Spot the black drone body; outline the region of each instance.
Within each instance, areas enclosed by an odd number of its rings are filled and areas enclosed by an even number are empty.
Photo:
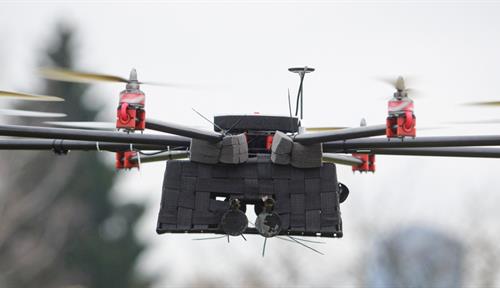
[[[322,163],[320,158],[317,167],[310,167],[305,155],[299,155],[305,159],[300,163],[301,159],[294,159],[294,162],[277,164],[272,154],[278,150],[270,144],[278,130],[282,133],[297,133],[300,125],[299,118],[284,116],[247,115],[215,116],[215,130],[230,130],[237,135],[247,135],[240,139],[244,145],[228,143],[229,149],[220,149],[245,153],[246,162],[238,163],[224,163],[213,161],[207,156],[212,150],[204,151],[202,145],[192,146],[202,151],[191,151],[192,160],[171,160],[167,162],[163,187],[163,193],[157,228],[157,233],[218,233],[236,236],[223,228],[228,220],[224,216],[231,210],[230,199],[237,199],[239,203],[239,210],[245,212],[248,204],[253,206],[258,219],[250,219],[255,222],[255,227],[246,227],[238,232],[250,234],[260,234],[267,238],[281,234],[332,237],[342,237],[342,224],[339,206],[340,191],[337,180],[335,163]],[[272,199],[272,207],[266,207],[266,199]],[[281,157],[291,157],[291,149],[287,155],[283,152]],[[270,227],[274,233],[270,233],[261,227]],[[237,223],[242,221],[237,217],[232,220]],[[319,154],[314,151],[312,157]],[[219,153],[219,160],[223,160]]]
[[[148,162],[167,161],[157,228],[157,233],[202,233],[223,234],[214,238],[258,234],[264,237],[264,250],[267,239],[272,237],[296,243],[318,252],[303,242],[313,242],[296,236],[343,237],[340,204],[345,201],[349,192],[348,188],[337,180],[336,165],[349,165],[353,171],[375,172],[375,158],[376,154],[448,157],[467,157],[500,158],[500,147],[486,148],[481,146],[500,146],[500,135],[450,136],[416,137],[416,120],[413,101],[402,77],[392,84],[397,91],[388,102],[388,114],[384,124],[367,126],[365,120],[356,128],[326,127],[313,129],[300,126],[303,115],[303,82],[306,74],[312,72],[314,68],[302,67],[288,69],[301,77],[293,116],[289,92],[289,116],[235,115],[216,116],[213,121],[214,132],[152,119],[146,115],[145,93],[140,90],[140,85],[155,83],[138,81],[136,71],[132,70],[130,79],[108,75],[70,71],[62,69],[43,69],[43,76],[52,80],[77,82],[108,81],[127,83],[126,89],[121,92],[115,123],[51,122],[47,124],[59,126],[83,127],[88,129],[78,129],[32,126],[0,125],[0,136],[23,137],[31,139],[0,138],[0,150],[51,150],[62,156],[71,150],[92,151],[107,151],[116,153],[116,169],[131,169]],[[62,98],[4,91],[0,91],[0,96],[35,101],[62,101]],[[12,115],[43,117],[43,113],[31,111],[6,111]],[[248,219],[246,212],[253,205],[256,219]],[[474,105],[498,105],[498,102],[479,102]],[[133,133],[151,130],[167,134]],[[156,83],[165,86],[172,84]],[[53,113],[45,116],[54,117]]]

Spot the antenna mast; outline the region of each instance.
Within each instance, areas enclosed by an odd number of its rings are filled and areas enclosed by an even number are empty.
[[[296,102],[296,109],[295,116],[298,116],[299,112],[299,103],[300,105],[300,119],[303,119],[303,84],[304,78],[306,73],[309,73],[315,71],[315,70],[316,69],[305,66],[306,67],[294,67],[287,69],[291,72],[299,74],[300,80],[300,81]]]

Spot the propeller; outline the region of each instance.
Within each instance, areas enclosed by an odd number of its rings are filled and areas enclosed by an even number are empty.
[[[394,88],[398,91],[402,91],[406,90],[405,80],[404,80],[403,76],[399,76],[395,79],[391,77],[379,77],[377,78],[378,80],[387,84]]]
[[[381,77],[383,78],[378,78],[378,80],[387,84],[394,88],[396,91],[394,94],[395,97],[400,98],[407,97],[410,92],[413,98],[417,92],[412,88],[407,88],[406,82],[407,82],[403,76],[399,76],[395,79],[393,78],[389,78]]]
[[[46,67],[39,70],[41,76],[47,79],[59,81],[69,82],[84,83],[105,82],[135,84],[141,84],[158,86],[173,87],[192,87],[192,85],[181,84],[177,83],[153,82],[148,82],[138,81],[136,69],[132,69],[130,73],[129,79],[118,76],[106,74],[87,72],[78,71],[55,67]]]
[[[0,115],[5,116],[10,116],[31,117],[49,118],[66,117],[67,115],[63,113],[42,112],[34,111],[23,110],[7,109],[0,109]]]
[[[306,131],[315,132],[333,131],[338,130],[349,128],[350,127],[340,127],[334,126],[332,127],[306,127]]]
[[[500,119],[487,119],[483,120],[478,120],[460,121],[450,122],[450,124],[496,124],[500,123]],[[469,106],[488,107],[499,107],[500,105],[500,101],[480,101],[478,102],[474,102],[464,103],[463,105]]]
[[[0,98],[10,98],[19,100],[36,101],[56,102],[60,102],[65,100],[64,99],[59,97],[54,96],[42,95],[38,95],[25,93],[9,91],[0,90]]]
[[[496,124],[500,123],[500,119],[486,119],[482,120],[478,120],[462,121],[447,122],[447,124],[471,125],[474,124]]]
[[[85,121],[46,121],[43,123],[48,124],[54,126],[72,128],[94,129],[97,130],[112,130],[112,131],[116,130],[116,123],[112,122],[107,122]]]
[[[476,106],[491,107],[495,107],[500,106],[500,101],[485,101],[481,102],[477,102],[467,103],[464,105],[472,106]]]

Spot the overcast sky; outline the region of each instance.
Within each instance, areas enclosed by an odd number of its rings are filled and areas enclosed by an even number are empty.
[[[40,51],[44,50],[53,35],[56,24],[64,22],[77,28],[78,67],[84,70],[127,76],[132,66],[138,69],[139,79],[199,84],[199,89],[182,89],[146,87],[148,116],[182,124],[210,127],[191,111],[192,106],[209,117],[222,113],[251,113],[288,114],[287,88],[296,93],[298,77],[288,72],[287,67],[305,65],[316,68],[316,72],[307,75],[304,88],[305,124],[309,126],[357,126],[362,116],[371,124],[385,123],[387,99],[392,95],[392,88],[375,80],[381,77],[412,76],[408,85],[419,92],[415,105],[418,126],[439,126],[448,128],[417,131],[417,135],[499,134],[500,125],[450,126],[445,122],[499,118],[500,109],[481,109],[462,106],[465,101],[500,100],[500,87],[497,80],[500,74],[500,4],[494,1],[470,2],[435,1],[327,2],[300,1],[249,2],[130,2],[82,3],[0,1],[0,88],[36,92],[39,83],[34,72]],[[237,240],[228,245],[222,241],[192,241],[189,235],[155,235],[155,227],[160,198],[164,164],[147,164],[139,171],[123,173],[124,179],[115,194],[117,201],[147,201],[150,209],[137,231],[142,239],[155,245],[141,259],[141,269],[151,272],[160,271],[165,277],[162,283],[183,281],[185,277],[206,273],[229,279],[243,273],[235,264],[270,268],[261,276],[285,282],[286,276],[274,276],[283,264],[274,257],[286,255],[304,269],[303,283],[357,284],[356,279],[350,273],[376,238],[396,227],[418,223],[437,227],[457,237],[466,229],[493,230],[495,204],[500,200],[498,169],[500,160],[378,156],[376,175],[353,175],[349,167],[338,167],[339,179],[350,188],[351,195],[343,205],[344,239],[330,240],[320,248],[328,256],[320,256],[292,244],[270,241],[266,258],[259,256],[263,238],[251,237],[248,243]],[[94,86],[95,95],[87,95],[94,105],[108,105],[101,118],[112,120],[121,85],[101,84]]]

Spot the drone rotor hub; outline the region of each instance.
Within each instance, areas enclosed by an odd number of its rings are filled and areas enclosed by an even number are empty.
[[[246,229],[248,225],[248,220],[245,214],[241,210],[237,209],[231,209],[225,213],[222,217],[220,225],[222,230],[228,235],[233,236],[238,236],[243,234]]]
[[[258,232],[263,236],[267,238],[273,237],[278,235],[282,228],[282,222],[280,217],[277,213],[273,212],[263,212],[258,215],[255,224],[255,226]]]

